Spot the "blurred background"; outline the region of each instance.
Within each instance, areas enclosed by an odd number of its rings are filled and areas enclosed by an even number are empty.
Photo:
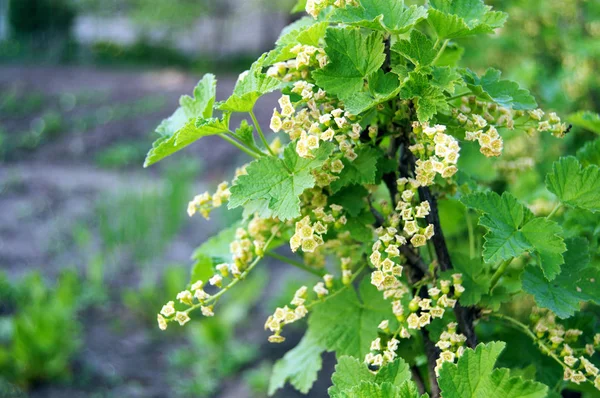
[[[274,307],[286,303],[297,287],[294,270],[284,271],[279,264],[268,264],[221,302],[216,317],[159,332],[155,319],[157,311],[189,281],[194,249],[221,228],[229,226],[241,216],[237,212],[215,211],[210,221],[186,217],[186,203],[197,193],[213,189],[246,159],[217,138],[209,137],[149,169],[142,169],[143,159],[155,138],[154,127],[174,111],[180,94],[189,93],[204,72],[217,72],[219,101],[228,97],[238,76],[259,55],[272,47],[282,27],[299,17],[289,15],[293,0],[0,0],[0,397],[265,397],[272,364],[299,341],[303,327],[291,328],[286,344],[269,346],[261,326]],[[544,107],[566,117],[580,111],[600,111],[600,2],[593,0],[496,0],[487,2],[510,14],[509,24],[496,35],[464,42],[461,64],[479,71],[490,65],[504,70],[505,76],[531,87]],[[573,152],[593,134],[577,126],[556,152]],[[333,361],[325,357],[323,374],[309,396],[325,397]],[[276,99],[271,96],[259,101],[258,116],[266,126]],[[287,388],[276,396],[293,397],[300,395]],[[520,196],[532,194],[528,185]]]

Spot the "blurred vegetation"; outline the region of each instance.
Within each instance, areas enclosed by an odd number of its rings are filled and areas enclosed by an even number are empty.
[[[9,0],[8,13],[8,19],[12,34],[19,36],[50,34],[58,34],[68,36],[73,25],[76,14],[74,9],[68,0]]]
[[[28,275],[16,285],[9,284],[4,276],[0,274],[0,378],[24,388],[37,384],[50,381],[54,382],[69,380],[72,375],[71,361],[81,345],[81,326],[77,319],[78,303],[81,287],[77,275],[71,271],[66,271],[58,279],[55,286],[47,286],[38,271]]]
[[[126,192],[117,196],[106,197],[97,204],[96,211],[98,222],[98,227],[103,246],[104,253],[110,255],[123,250],[129,251],[138,262],[142,263],[160,254],[178,233],[187,215],[184,210],[192,194],[191,189],[192,178],[197,172],[197,165],[192,162],[167,169],[163,187],[146,190],[139,192]]]

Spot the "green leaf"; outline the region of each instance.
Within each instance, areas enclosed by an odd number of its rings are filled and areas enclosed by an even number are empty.
[[[268,76],[261,71],[265,64],[267,54],[263,54],[251,67],[246,75],[240,75],[233,92],[232,96],[218,105],[218,109],[230,112],[249,112],[253,110],[254,106],[259,98],[266,94],[282,88],[285,84],[274,78]]]
[[[378,384],[371,382],[363,382],[353,388],[349,391],[345,392],[340,395],[341,398],[392,398],[399,397],[400,391],[398,387],[390,383],[386,383]]]
[[[373,235],[373,230],[371,226],[375,221],[374,217],[370,210],[364,209],[358,216],[354,217],[350,216],[346,224],[343,228],[343,230],[347,230],[352,238],[360,242],[368,243],[372,243]]]
[[[567,205],[584,209],[594,212],[600,211],[600,167],[593,165],[583,168],[576,157],[564,157],[554,163],[552,172],[547,175],[546,180],[546,185],[549,191],[556,195],[561,202]]]
[[[600,114],[588,111],[583,111],[573,114],[568,117],[568,122],[576,126],[600,135]]]
[[[583,166],[586,167],[592,165],[600,166],[600,139],[596,139],[595,141],[588,142],[585,146],[577,151],[577,157]]]
[[[216,80],[214,75],[210,74],[206,74],[198,83],[193,92],[194,98],[185,95],[180,98],[180,106],[170,118],[164,120],[155,131],[163,136],[171,136],[187,124],[193,118],[201,117],[207,119],[212,117],[212,112],[216,94]]]
[[[574,315],[580,308],[580,302],[590,301],[600,304],[600,269],[596,266],[590,265],[589,243],[583,237],[567,240],[568,251],[564,254],[565,260],[561,273],[553,282],[548,282],[536,268],[528,267],[525,271],[522,278],[524,290],[533,295],[537,305],[544,308],[548,308],[561,318],[567,318]]]
[[[368,190],[361,185],[352,185],[344,188],[335,194],[329,197],[329,204],[336,204],[342,206],[346,212],[348,214],[352,217],[358,216],[366,206],[367,203],[365,199],[368,195]]]
[[[490,263],[515,258],[526,252],[531,252],[536,255],[546,278],[552,280],[560,271],[560,266],[564,261],[562,253],[567,249],[561,236],[562,231],[558,224],[543,218],[534,218],[533,214],[513,196],[506,192],[501,196],[493,192],[471,194],[460,199],[467,206],[481,211],[483,214],[478,223],[489,231],[485,236],[483,256],[485,262]]]
[[[222,125],[229,122],[226,114],[221,121],[212,118],[213,108],[216,95],[216,80],[214,75],[210,74],[206,74],[198,83],[193,92],[194,98],[185,95],[180,98],[180,107],[174,112],[172,116],[162,121],[155,131],[162,136],[155,142],[147,157],[144,166],[145,168],[157,162],[167,156],[183,148],[202,136],[217,134],[213,131],[215,129],[222,133]],[[195,128],[195,118],[200,118],[207,121],[207,127],[200,131]]]
[[[346,396],[344,394],[349,392],[354,388],[364,382],[367,382],[379,385],[386,383],[399,387],[403,385],[412,378],[409,366],[403,359],[399,358],[395,361],[381,368],[377,374],[371,373],[363,362],[356,358],[348,356],[341,356],[335,368],[335,372],[332,376],[332,380],[333,386],[328,389],[329,396],[333,398]]]
[[[463,78],[468,87],[473,93],[483,100],[496,102],[499,105],[517,110],[529,110],[537,107],[537,103],[535,99],[528,90],[521,88],[516,82],[508,80],[501,80],[501,73],[498,69],[489,68],[486,72],[480,79],[476,73],[468,69],[463,73]]]
[[[431,120],[438,112],[448,110],[449,108],[446,98],[441,89],[432,85],[429,80],[427,75],[419,72],[411,72],[408,79],[402,88],[400,94],[401,98],[406,99],[413,99],[417,110],[417,116],[420,122],[425,122]]]
[[[331,183],[330,187],[333,193],[336,193],[344,187],[355,184],[363,185],[366,184],[374,184],[376,179],[377,167],[379,160],[383,155],[381,151],[371,146],[363,146],[356,151],[357,157],[354,161],[351,162],[345,158],[341,159],[345,167],[339,175],[339,178]]]
[[[473,35],[491,33],[496,29],[503,26],[507,18],[507,13],[491,11],[491,7],[484,4],[483,0],[431,0],[428,16],[428,21],[430,25],[436,33],[439,39],[454,39]]]
[[[549,281],[553,279],[561,272],[561,266],[564,262],[563,254],[567,249],[562,236],[563,234],[562,228],[556,222],[543,218],[534,218],[523,226],[521,230],[526,240],[531,244],[534,249],[534,255],[536,256],[544,274]]]
[[[293,145],[288,145],[285,150],[283,159],[272,157],[263,157],[252,162],[247,168],[247,174],[238,177],[231,188],[231,196],[228,206],[231,209],[241,206],[251,210],[250,214],[258,212],[260,217],[266,218],[277,217],[283,221],[295,218],[300,215],[300,201],[299,197],[306,189],[314,187],[315,180],[310,171],[322,166],[333,150],[333,144],[326,143],[314,152],[314,159],[305,159],[298,156]]]
[[[507,345],[503,342],[493,342],[486,345],[482,344],[478,345],[475,350],[467,349],[456,365],[447,362],[442,366],[438,380],[444,398],[545,398],[549,388],[541,383],[526,381],[519,377],[510,377],[510,369],[493,369],[500,354]]]
[[[443,67],[437,66],[432,67],[432,84],[449,93],[454,94],[455,90],[455,86],[462,83],[462,78],[460,74],[453,68],[447,66]]]
[[[343,100],[350,97],[356,92],[362,91],[366,78],[381,67],[385,59],[383,38],[381,34],[374,32],[368,35],[363,34],[359,29],[347,27],[348,28],[328,28],[325,39],[326,45],[325,50],[329,58],[329,64],[322,69],[315,71],[312,75],[318,85],[330,94],[336,95]]]
[[[329,25],[325,22],[316,22],[314,18],[306,16],[285,27],[276,43],[276,48],[269,52],[264,62],[264,65],[270,65],[290,59],[295,58],[296,54],[292,53],[291,49],[298,44],[308,45],[316,47],[321,47],[320,41],[324,38],[326,30]]]
[[[356,92],[353,96],[344,99],[345,109],[351,113],[357,115],[366,111],[381,103],[385,102],[396,96],[400,90],[400,82],[397,75],[393,73],[385,73],[380,69],[367,78],[368,86],[365,91]]]
[[[240,127],[236,129],[235,133],[235,137],[245,144],[251,147],[255,146],[256,143],[253,132],[255,128],[246,121],[247,120],[242,120]]]
[[[316,380],[319,372],[322,366],[322,360],[321,355],[325,348],[318,340],[316,333],[307,332],[298,345],[294,348],[286,353],[283,358],[279,359],[274,365],[269,384],[268,392],[269,396],[273,395],[277,390],[283,387],[287,381],[303,394],[307,394]]]
[[[405,7],[404,1],[394,0],[360,0],[360,5],[356,7],[348,7],[335,9],[329,16],[329,22],[336,23],[342,23],[364,27],[371,29],[384,31],[395,34],[402,34],[407,32],[420,21],[426,18],[428,12],[424,7],[416,6]]]
[[[148,153],[145,160],[144,167],[147,167],[161,160],[186,147],[202,137],[226,133],[229,131],[229,114],[225,114],[223,119],[212,118],[208,119],[191,119],[171,136],[164,136],[155,141],[152,148]]]
[[[318,332],[320,340],[325,346],[328,351],[335,351],[338,356],[348,355],[361,359],[369,352],[371,342],[377,337],[377,326],[383,319],[393,319],[390,304],[384,300],[380,292],[370,284],[368,278],[364,278],[360,285],[360,300],[354,288],[347,288],[336,296],[315,307],[308,321],[309,329]]]
[[[436,58],[437,52],[434,48],[434,44],[426,35],[415,29],[411,31],[410,40],[399,40],[392,46],[392,50],[398,53],[415,65],[422,67],[431,65],[435,58]]]

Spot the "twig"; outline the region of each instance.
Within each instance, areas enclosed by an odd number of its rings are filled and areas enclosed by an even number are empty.
[[[419,395],[424,395],[426,392],[425,385],[422,377],[419,370],[416,366],[411,366],[410,371],[411,369],[411,372],[412,378],[416,385],[419,392]]]

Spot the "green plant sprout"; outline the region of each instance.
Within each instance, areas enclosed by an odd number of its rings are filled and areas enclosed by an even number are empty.
[[[213,317],[218,303],[259,266],[265,255],[300,269],[320,282],[300,286],[287,306],[276,308],[264,325],[273,344],[285,341],[285,326],[307,318],[307,330],[301,342],[274,365],[269,388],[271,394],[288,382],[304,394],[310,391],[320,369],[322,352],[336,352],[337,364],[328,393],[333,397],[545,397],[569,389],[600,387],[597,365],[600,335],[582,319],[586,306],[600,303],[598,249],[571,220],[577,213],[582,220],[600,211],[600,169],[589,155],[584,165],[574,156],[557,159],[533,198],[525,203],[510,192],[521,172],[535,170],[549,136],[562,139],[570,130],[556,113],[540,110],[533,96],[516,82],[502,79],[500,70],[490,69],[481,74],[459,66],[461,38],[490,34],[503,27],[508,15],[492,9],[481,0],[429,0],[426,4],[408,6],[398,0],[310,0],[298,3],[310,14],[284,29],[273,50],[261,56],[238,80],[230,98],[216,102],[216,77],[206,74],[190,96],[182,96],[178,110],[156,129],[161,136],[145,158],[147,167],[207,136],[217,136],[238,148],[252,160],[238,169],[232,181],[222,183],[216,192],[197,195],[188,205],[188,214],[209,217],[214,207],[244,208],[244,219],[203,244],[193,256],[197,260],[190,285],[159,310],[158,323],[162,330],[175,323],[183,326],[196,316]],[[520,344],[540,348],[535,375],[526,376],[522,370],[533,362],[526,351],[516,364],[499,355],[512,341],[490,341],[491,328],[522,331]],[[270,121],[270,131],[260,125],[253,111],[261,96],[278,90],[282,95]],[[236,129],[229,119],[234,112],[249,115]],[[273,252],[287,244],[296,257]]]

